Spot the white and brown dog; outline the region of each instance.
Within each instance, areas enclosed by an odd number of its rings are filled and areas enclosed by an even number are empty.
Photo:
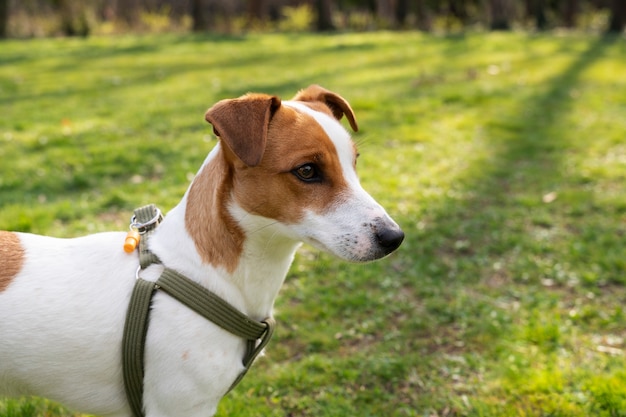
[[[300,241],[349,261],[362,262],[378,259],[397,249],[404,237],[403,232],[378,203],[361,187],[355,171],[357,152],[349,135],[339,122],[344,114],[355,131],[357,126],[352,109],[344,98],[319,86],[309,86],[288,102],[265,94],[248,94],[239,98],[220,101],[205,113],[221,142],[211,151],[179,205],[172,209],[149,240],[150,249],[166,267],[178,271],[207,288],[256,321],[271,316],[273,305]],[[101,416],[132,416],[124,390],[121,355],[122,331],[138,264],[138,255],[123,252],[124,232],[102,233],[74,239],[62,239],[12,232],[0,232],[0,396],[38,395],[59,401],[72,409]],[[163,293],[154,296],[145,350],[144,407],[146,417],[205,417],[214,414],[219,401],[242,370],[245,341],[210,322]],[[154,264],[141,273],[144,280],[155,280],[164,266]]]

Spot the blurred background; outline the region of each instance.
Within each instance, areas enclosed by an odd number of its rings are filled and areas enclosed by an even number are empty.
[[[132,32],[168,32],[207,31],[232,34],[248,31],[315,31],[400,29],[415,29],[427,32],[450,32],[471,28],[493,30],[525,29],[530,30],[548,30],[558,28],[576,29],[598,32],[622,32],[626,22],[626,1],[620,0],[345,0],[0,0],[0,37],[86,36]]]

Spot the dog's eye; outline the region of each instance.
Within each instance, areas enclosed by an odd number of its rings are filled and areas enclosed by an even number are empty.
[[[292,171],[294,175],[304,182],[317,182],[322,181],[317,168],[314,164],[305,164],[296,168]]]

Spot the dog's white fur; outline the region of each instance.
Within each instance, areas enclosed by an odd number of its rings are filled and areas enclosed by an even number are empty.
[[[324,172],[323,181],[308,183],[297,178],[295,172],[276,171],[277,184],[296,191],[257,190],[297,201],[285,201],[267,213],[249,203],[257,199],[267,207],[273,196],[237,195],[238,188],[269,170],[266,154],[258,164],[241,162],[237,145],[221,142],[212,150],[183,199],[165,218],[150,240],[151,250],[168,266],[199,282],[254,319],[261,320],[271,315],[275,300],[297,248],[302,241],[350,261],[370,261],[384,256],[401,244],[402,232],[375,200],[361,188],[354,167],[356,155],[349,134],[337,120],[344,112],[355,129],[352,111],[342,98],[315,85],[304,90],[293,101],[281,102],[273,97],[267,141],[269,149],[278,133],[294,143],[285,144],[305,159],[295,158],[293,164],[339,162],[341,169]],[[121,363],[122,330],[138,264],[138,255],[123,253],[124,233],[103,233],[69,240],[20,233],[0,232],[0,277],[0,396],[36,395],[54,399],[76,410],[102,416],[132,416],[124,392]],[[214,414],[219,401],[242,369],[244,341],[212,324],[168,296],[157,292],[154,298],[146,346],[144,392],[146,417],[205,417]],[[234,221],[230,227],[241,240],[241,248],[210,258],[215,242],[200,239],[224,228],[223,218]],[[190,204],[203,204],[194,193],[206,192],[212,207],[193,207],[194,212],[227,210],[218,217],[189,217]],[[224,101],[212,121],[215,127],[229,128],[228,112],[236,112],[234,101]],[[298,149],[300,137],[326,135],[327,149]],[[216,175],[231,183],[226,195],[218,195],[220,190],[200,190],[204,180],[216,187]],[[156,264],[141,272],[143,279],[156,280],[162,267]],[[241,101],[265,98],[260,96],[243,96]],[[226,199],[225,206],[215,207],[216,202]],[[281,119],[298,122],[294,128]],[[283,158],[289,164],[291,152]],[[205,221],[213,225],[190,224]]]

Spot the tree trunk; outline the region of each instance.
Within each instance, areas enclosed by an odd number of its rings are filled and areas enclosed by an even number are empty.
[[[7,29],[9,14],[9,0],[0,0],[0,38],[7,38]]]
[[[208,26],[204,0],[192,0],[191,8],[192,24],[192,28],[194,32],[201,32],[207,30]]]
[[[545,0],[535,0],[536,6],[535,13],[535,17],[536,25],[537,29],[542,31],[547,29],[548,24],[547,19],[545,12]]]
[[[626,2],[623,0],[611,0],[611,16],[608,29],[608,33],[621,33],[626,26]]]
[[[526,8],[526,16],[534,20],[536,29],[541,31],[546,30],[547,26],[547,20],[545,12],[546,0],[526,0],[525,4]]]
[[[469,16],[466,6],[467,6],[466,1],[462,0],[451,0],[448,5],[448,9],[450,14],[458,19],[463,25],[467,24]]]
[[[376,0],[376,11],[378,18],[382,20],[387,25],[393,26],[395,17],[393,4],[393,0]]]
[[[508,0],[489,0],[489,5],[491,13],[491,17],[490,30],[510,30],[511,28],[510,22],[511,6]]]
[[[397,0],[396,5],[395,14],[395,18],[397,23],[400,27],[404,27],[406,24],[407,16],[408,12],[409,0]]]
[[[139,23],[139,0],[125,0],[118,2],[117,10],[118,14],[128,25],[132,27]]]
[[[332,0],[316,0],[315,4],[317,11],[317,30],[321,32],[326,31],[331,31],[336,29],[332,21]]]
[[[87,2],[83,1],[61,0],[56,1],[61,21],[61,30],[65,36],[80,36],[85,37],[89,35],[91,29],[87,17]]]
[[[426,32],[430,32],[432,29],[432,20],[431,15],[425,0],[416,0],[415,4],[416,8],[416,25],[418,30]]]
[[[266,9],[265,0],[249,0],[248,3],[247,18],[248,22],[247,25],[253,28],[259,22],[263,22],[265,19],[265,14],[266,16],[265,9]]]
[[[564,22],[564,26],[568,28],[574,28],[576,25],[576,18],[578,10],[578,0],[566,0],[564,4],[563,18]]]

